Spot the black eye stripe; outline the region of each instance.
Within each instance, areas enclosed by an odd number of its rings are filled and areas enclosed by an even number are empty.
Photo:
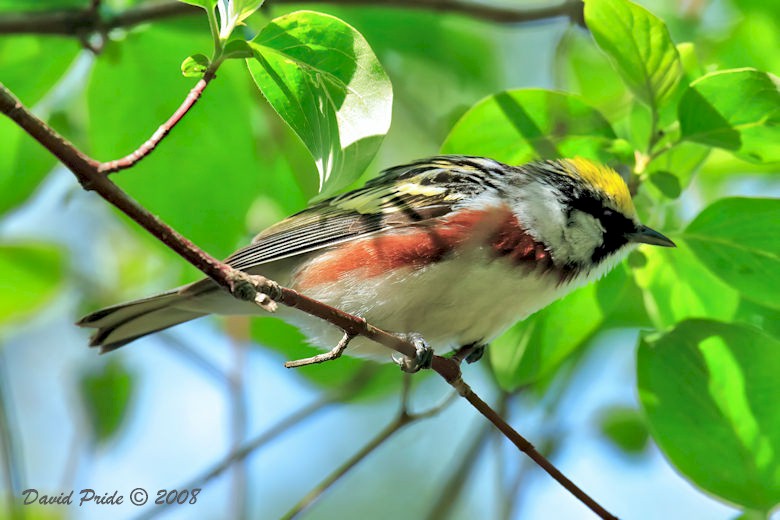
[[[603,202],[592,194],[588,192],[578,192],[569,197],[568,203],[571,208],[578,210],[591,215],[597,218],[601,217],[605,210]]]
[[[604,206],[603,201],[589,193],[585,192],[570,200],[570,216],[572,210],[578,210],[591,215],[599,221],[604,229],[603,240],[602,244],[593,251],[592,260],[597,263],[623,246],[628,242],[626,235],[635,230],[634,222],[619,212]]]
[[[633,222],[621,213],[605,206],[601,200],[590,194],[584,193],[570,200],[569,205],[572,210],[575,209],[591,215],[595,218],[599,219],[606,229],[629,229],[633,226]]]

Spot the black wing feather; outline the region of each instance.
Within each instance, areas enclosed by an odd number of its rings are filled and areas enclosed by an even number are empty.
[[[420,224],[428,220],[446,215],[463,201],[493,187],[488,177],[505,171],[506,166],[487,159],[462,156],[439,156],[386,170],[378,177],[369,181],[363,188],[323,201],[282,221],[259,234],[250,245],[237,251],[225,261],[233,267],[244,270],[260,264],[316,250],[385,230]]]

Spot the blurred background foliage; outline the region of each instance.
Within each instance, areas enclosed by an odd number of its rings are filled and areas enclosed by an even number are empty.
[[[544,156],[589,156],[613,165],[631,180],[642,220],[678,241],[677,250],[640,249],[609,275],[528,319],[494,342],[485,361],[467,368],[464,377],[571,477],[616,515],[633,518],[735,518],[741,513],[765,519],[780,501],[780,385],[780,222],[778,169],[780,114],[775,74],[780,70],[780,6],[760,0],[645,1],[649,12],[620,0],[591,0],[584,15],[592,36],[578,17],[556,16],[529,23],[486,20],[470,14],[390,6],[268,1],[236,34],[261,44],[269,21],[304,8],[326,13],[349,23],[372,48],[392,84],[392,125],[362,177],[363,156],[325,183],[326,190],[358,185],[384,167],[441,152],[484,154],[515,164]],[[111,491],[203,488],[196,506],[113,506],[111,516],[127,517],[152,512],[178,518],[279,517],[394,419],[403,385],[397,368],[350,359],[289,372],[280,362],[313,354],[297,330],[273,318],[214,318],[186,324],[101,359],[86,348],[87,334],[71,324],[87,311],[195,279],[197,271],[79,185],[54,159],[6,118],[0,118],[0,389],[4,510],[41,518],[105,517],[107,509],[45,506],[14,509],[11,498],[30,486],[51,494],[87,487]],[[317,135],[305,135],[272,92],[263,83],[264,68],[227,59],[195,108],[146,160],[113,178],[129,194],[211,254],[223,258],[263,228],[304,207],[327,176],[310,158]],[[0,82],[89,155],[107,161],[135,150],[179,105],[195,80],[183,76],[179,66],[188,55],[213,53],[208,22],[198,9],[99,34],[74,30],[72,35],[10,34],[19,12],[91,8],[88,0],[0,0]],[[526,462],[458,401],[433,417],[416,422],[384,443],[305,512],[306,518],[509,518],[590,517],[586,509]],[[434,377],[417,376],[410,392],[412,409],[426,409],[446,395],[449,387]],[[103,0],[96,15],[106,22],[160,2]],[[214,478],[198,478],[248,440],[258,442],[251,455]],[[533,10],[538,5],[522,2],[482,2],[489,7]],[[321,34],[354,34],[336,21]],[[389,107],[389,90],[376,89],[375,102]],[[628,44],[645,36],[654,43],[645,48]],[[367,86],[382,83],[381,68]],[[518,121],[533,122],[533,136]]]

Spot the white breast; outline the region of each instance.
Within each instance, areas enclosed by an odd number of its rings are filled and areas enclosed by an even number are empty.
[[[422,269],[406,268],[371,278],[363,278],[356,273],[342,279],[336,284],[323,284],[303,291],[306,295],[345,311],[365,318],[368,322],[389,332],[418,332],[439,354],[475,342],[488,342],[512,325],[580,286],[601,276],[615,266],[634,246],[626,246],[590,271],[560,285],[556,272],[544,272],[512,264],[509,258],[496,258],[489,248],[472,246],[456,255]],[[334,347],[344,334],[335,326],[297,310],[280,305],[277,316],[302,329],[313,345],[328,350]],[[237,300],[223,291],[212,291],[182,303],[179,307],[206,313],[237,314],[261,314],[266,313],[255,305]],[[252,273],[268,276],[285,286],[297,289],[294,278],[289,275],[300,266],[301,258],[292,258],[258,266]],[[392,353],[389,349],[363,338],[354,338],[348,350],[348,354],[388,361]],[[315,262],[318,255],[314,254],[302,263]]]
[[[574,283],[559,284],[557,273],[541,273],[522,266],[512,265],[508,259],[494,257],[491,251],[475,247],[456,256],[421,269],[406,268],[366,280],[354,274],[334,285],[322,285],[306,291],[307,295],[366,319],[371,323],[390,332],[416,332],[421,334],[439,354],[475,342],[488,342],[516,322],[535,312],[572,289]],[[280,309],[280,317],[298,326],[307,334],[314,345],[330,350],[343,334],[330,324],[290,309]],[[354,355],[388,359],[391,351],[364,338],[356,338],[350,345],[349,352]]]

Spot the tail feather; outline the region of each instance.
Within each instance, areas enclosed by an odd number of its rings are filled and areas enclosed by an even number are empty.
[[[180,294],[179,288],[158,295],[102,309],[84,317],[76,323],[78,326],[97,329],[90,341],[90,346],[99,347],[101,353],[110,352],[136,339],[187,321],[206,315],[208,313],[177,308],[176,304],[187,298]]]

